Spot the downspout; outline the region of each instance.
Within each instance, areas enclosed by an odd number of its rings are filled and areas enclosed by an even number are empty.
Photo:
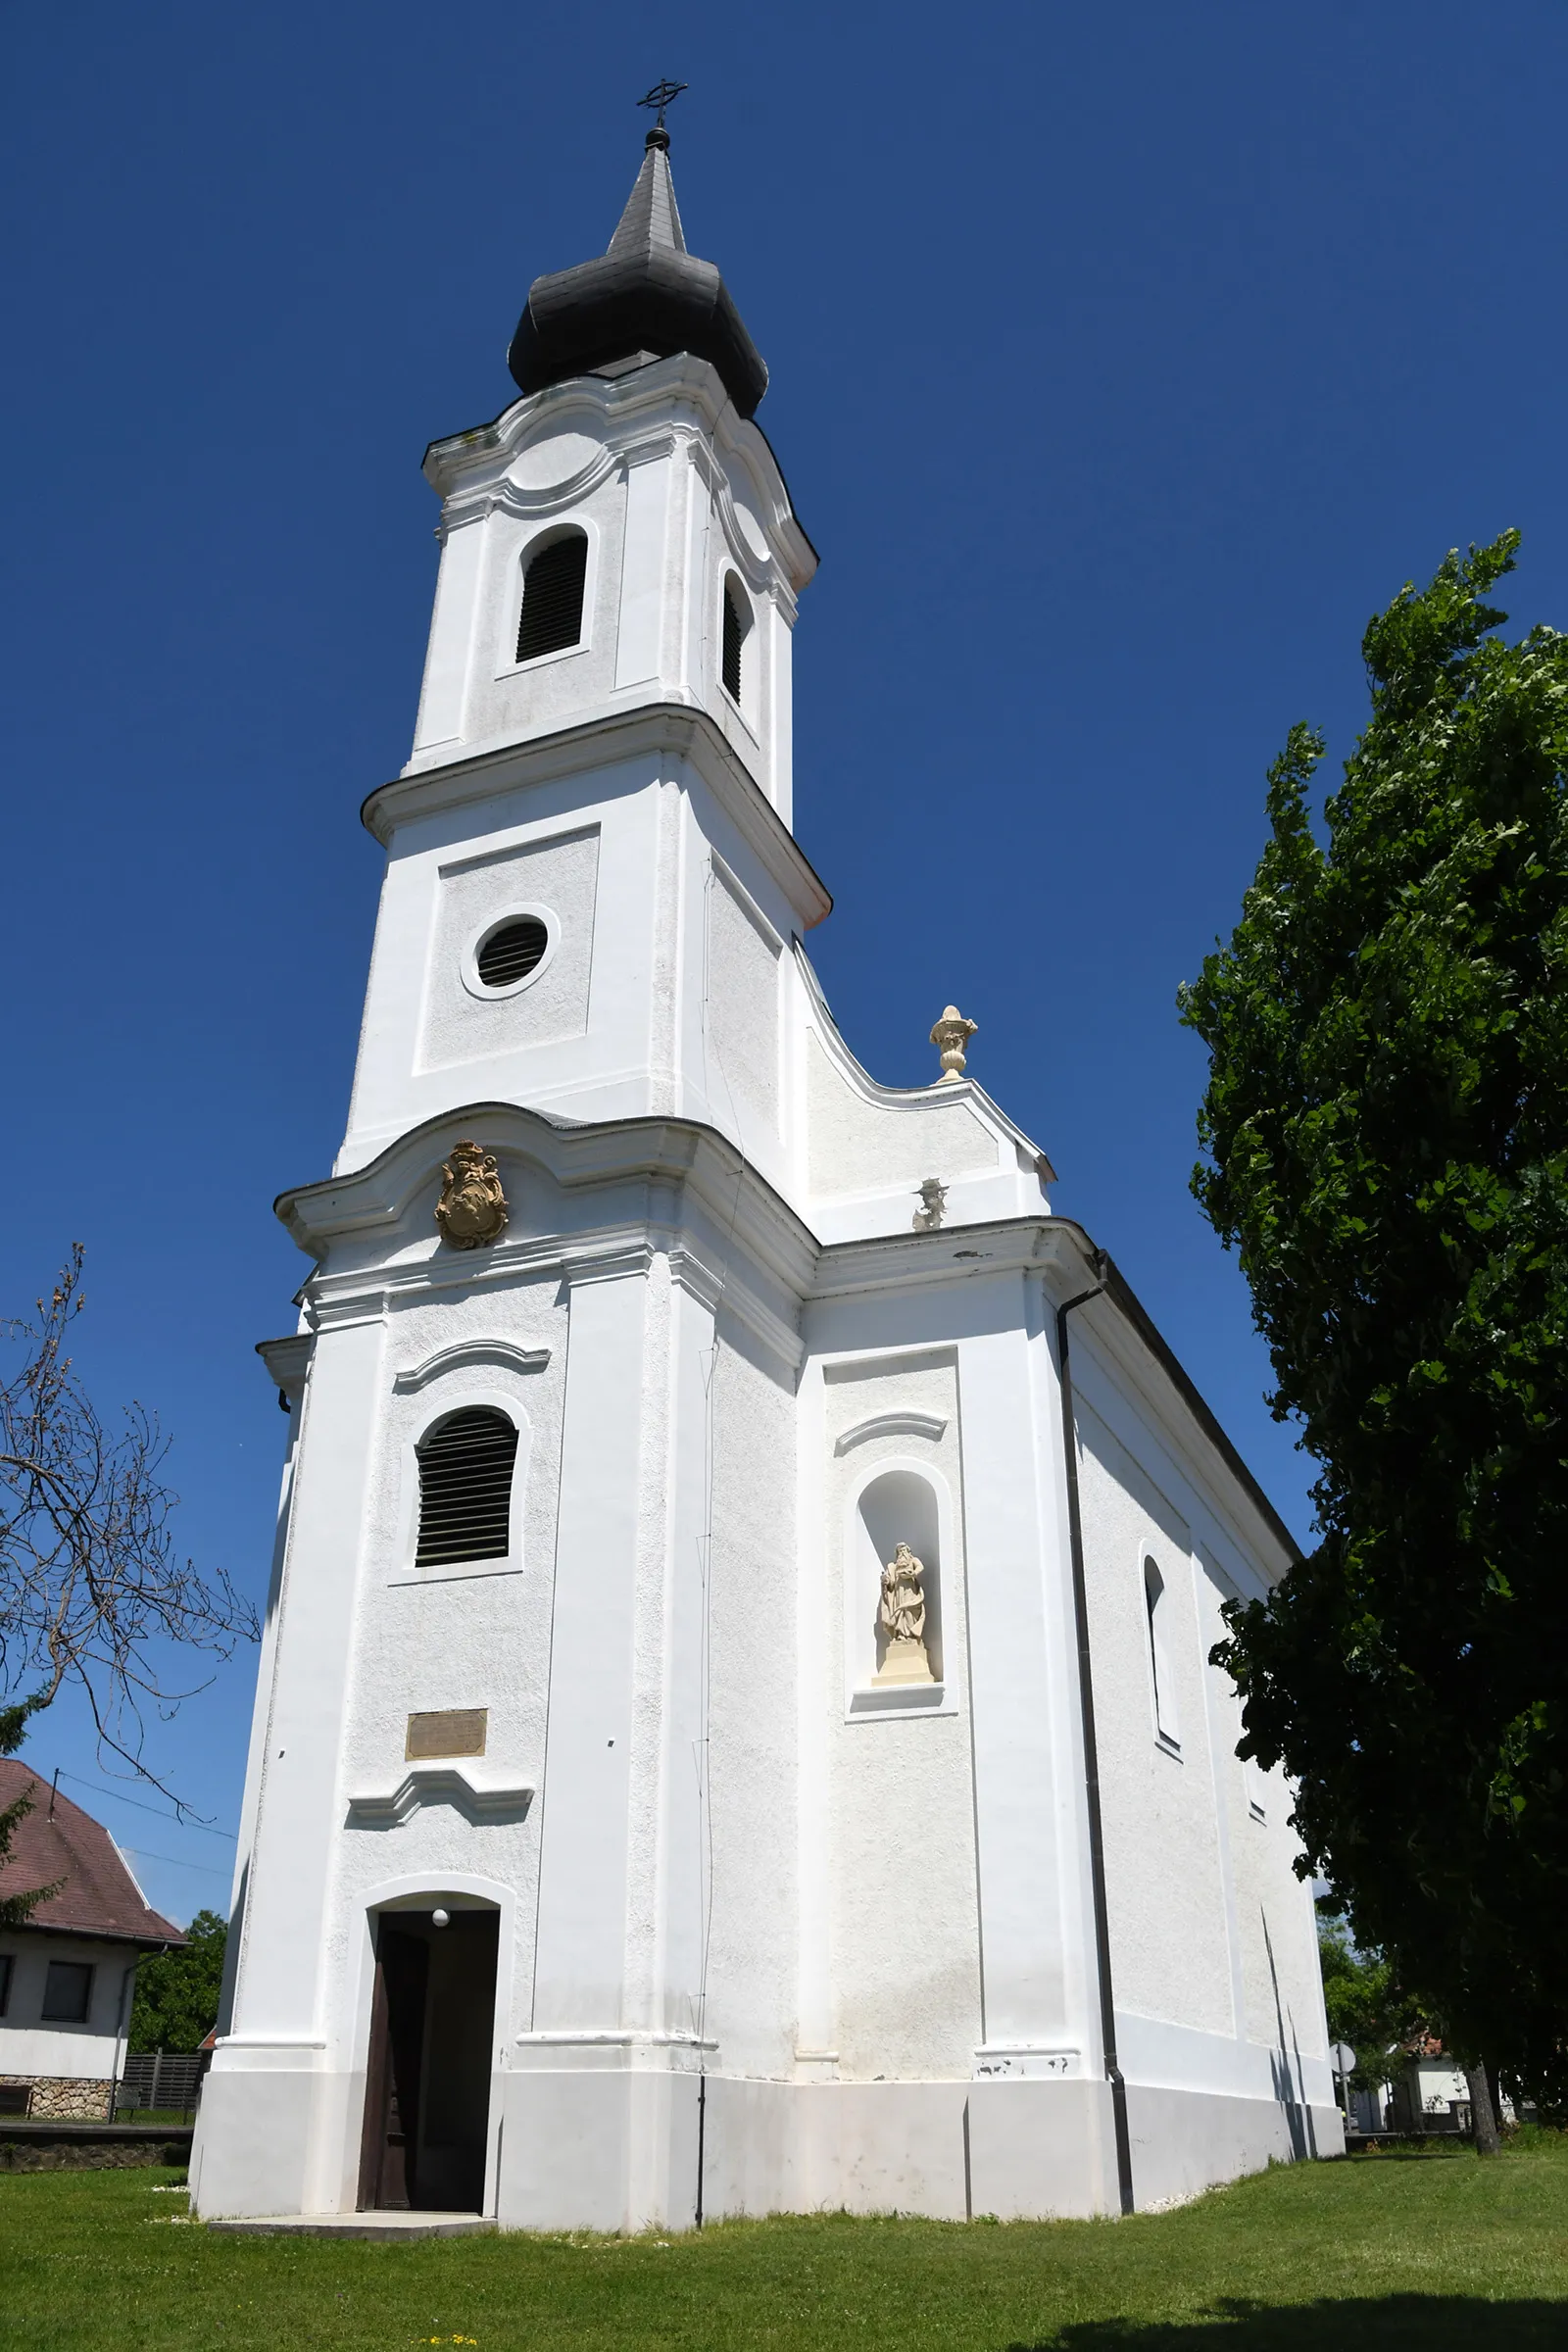
[[[1106,1292],[1110,1265],[1102,1251],[1095,1251],[1093,1262],[1102,1279],[1055,1309],[1070,1553],[1100,2011],[1104,2071],[1111,2094],[1120,2213],[1128,2215],[1136,2211],[1125,2083],[1118,2064],[1093,1686],[1092,1663],[1067,1319],[1073,1310]]]

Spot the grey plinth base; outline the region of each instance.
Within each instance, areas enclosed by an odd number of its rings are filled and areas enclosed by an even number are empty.
[[[468,2235],[495,2231],[495,2219],[471,2214],[380,2211],[330,2215],[293,2215],[212,2220],[206,2227],[218,2231],[246,2234],[287,2234],[399,2241]]]

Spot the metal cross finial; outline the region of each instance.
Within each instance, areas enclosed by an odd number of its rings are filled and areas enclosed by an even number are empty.
[[[686,83],[665,78],[660,81],[643,97],[637,101],[638,106],[657,108],[656,128],[663,129],[664,118],[666,106],[689,87]]]

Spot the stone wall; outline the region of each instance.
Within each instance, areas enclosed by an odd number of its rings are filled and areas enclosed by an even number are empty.
[[[0,2124],[0,2174],[83,2169],[123,2169],[184,2166],[189,2159],[191,2131],[123,2131],[112,2138],[84,2135],[64,2125],[57,2135],[30,2126],[25,2131],[8,2133]]]
[[[31,2085],[26,2115],[28,2121],[112,2121],[110,2107],[113,2089],[112,2079],[28,2077],[0,2076],[0,2083]]]

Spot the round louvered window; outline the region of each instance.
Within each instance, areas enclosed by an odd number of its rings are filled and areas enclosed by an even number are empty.
[[[547,925],[535,916],[518,916],[501,924],[480,943],[475,959],[478,978],[485,987],[498,990],[511,987],[530,974],[540,963],[550,943]]]

